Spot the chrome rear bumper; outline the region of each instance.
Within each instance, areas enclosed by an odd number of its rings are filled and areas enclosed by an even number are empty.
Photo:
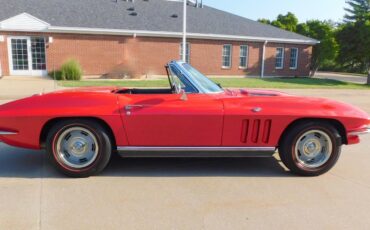
[[[14,135],[18,134],[18,132],[6,131],[4,131],[0,130],[0,136]],[[0,143],[3,142],[0,137]]]

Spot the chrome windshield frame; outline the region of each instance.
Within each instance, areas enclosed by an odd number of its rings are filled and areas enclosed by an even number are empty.
[[[187,62],[179,61],[172,61],[167,65],[172,66],[173,66],[179,70],[187,79],[193,86],[195,88],[196,88],[199,94],[217,94],[222,93],[225,91],[221,88],[222,91],[218,92],[210,92],[203,87],[202,86],[201,84],[194,79],[182,65],[186,63]]]

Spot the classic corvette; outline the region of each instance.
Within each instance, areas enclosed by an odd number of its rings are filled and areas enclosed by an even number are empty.
[[[340,154],[341,146],[359,143],[359,135],[369,132],[370,117],[363,111],[350,105],[326,99],[293,96],[275,91],[244,89],[224,89],[206,77],[188,64],[180,61],[172,61],[166,65],[169,82],[169,88],[140,89],[136,88],[104,87],[71,89],[36,95],[0,106],[0,141],[16,147],[35,149],[45,149],[52,164],[64,174],[75,177],[86,177],[100,172],[105,168],[113,154],[118,154],[124,157],[248,157],[271,156],[278,150],[282,162],[294,173],[307,176],[315,176],[325,173],[334,166]]]

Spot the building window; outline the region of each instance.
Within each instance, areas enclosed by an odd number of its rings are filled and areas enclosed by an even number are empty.
[[[290,51],[290,69],[297,69],[298,61],[298,48],[291,48]]]
[[[279,47],[277,48],[276,49],[276,59],[275,68],[278,69],[283,69],[284,65],[284,48],[280,47]]]
[[[185,59],[187,63],[190,63],[190,44],[188,43],[186,43],[186,55]],[[181,42],[180,47],[180,57],[182,61],[183,59],[183,46]]]
[[[39,37],[32,37],[31,40],[32,61],[32,69],[35,70],[46,70],[46,63],[45,44],[45,38]]]
[[[222,68],[231,68],[231,64],[232,50],[232,45],[228,44],[227,44],[223,46],[222,59]]]
[[[245,69],[248,67],[248,46],[246,45],[241,45],[240,48],[240,58],[239,67]]]

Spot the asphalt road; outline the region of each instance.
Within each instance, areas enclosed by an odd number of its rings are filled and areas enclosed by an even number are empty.
[[[367,77],[354,74],[346,74],[327,72],[318,72],[315,74],[315,78],[328,79],[337,80],[347,82],[362,84],[365,84],[367,81]]]
[[[291,175],[276,158],[221,159],[115,159],[101,175],[85,179],[72,179],[61,176],[48,164],[43,151],[33,151],[15,148],[0,144],[0,229],[213,229],[351,229],[368,229],[370,208],[370,136],[365,136],[360,145],[344,146],[341,157],[335,168],[323,176],[308,178]],[[296,94],[328,97],[348,102],[359,106],[370,113],[370,92],[358,90],[284,90]]]

